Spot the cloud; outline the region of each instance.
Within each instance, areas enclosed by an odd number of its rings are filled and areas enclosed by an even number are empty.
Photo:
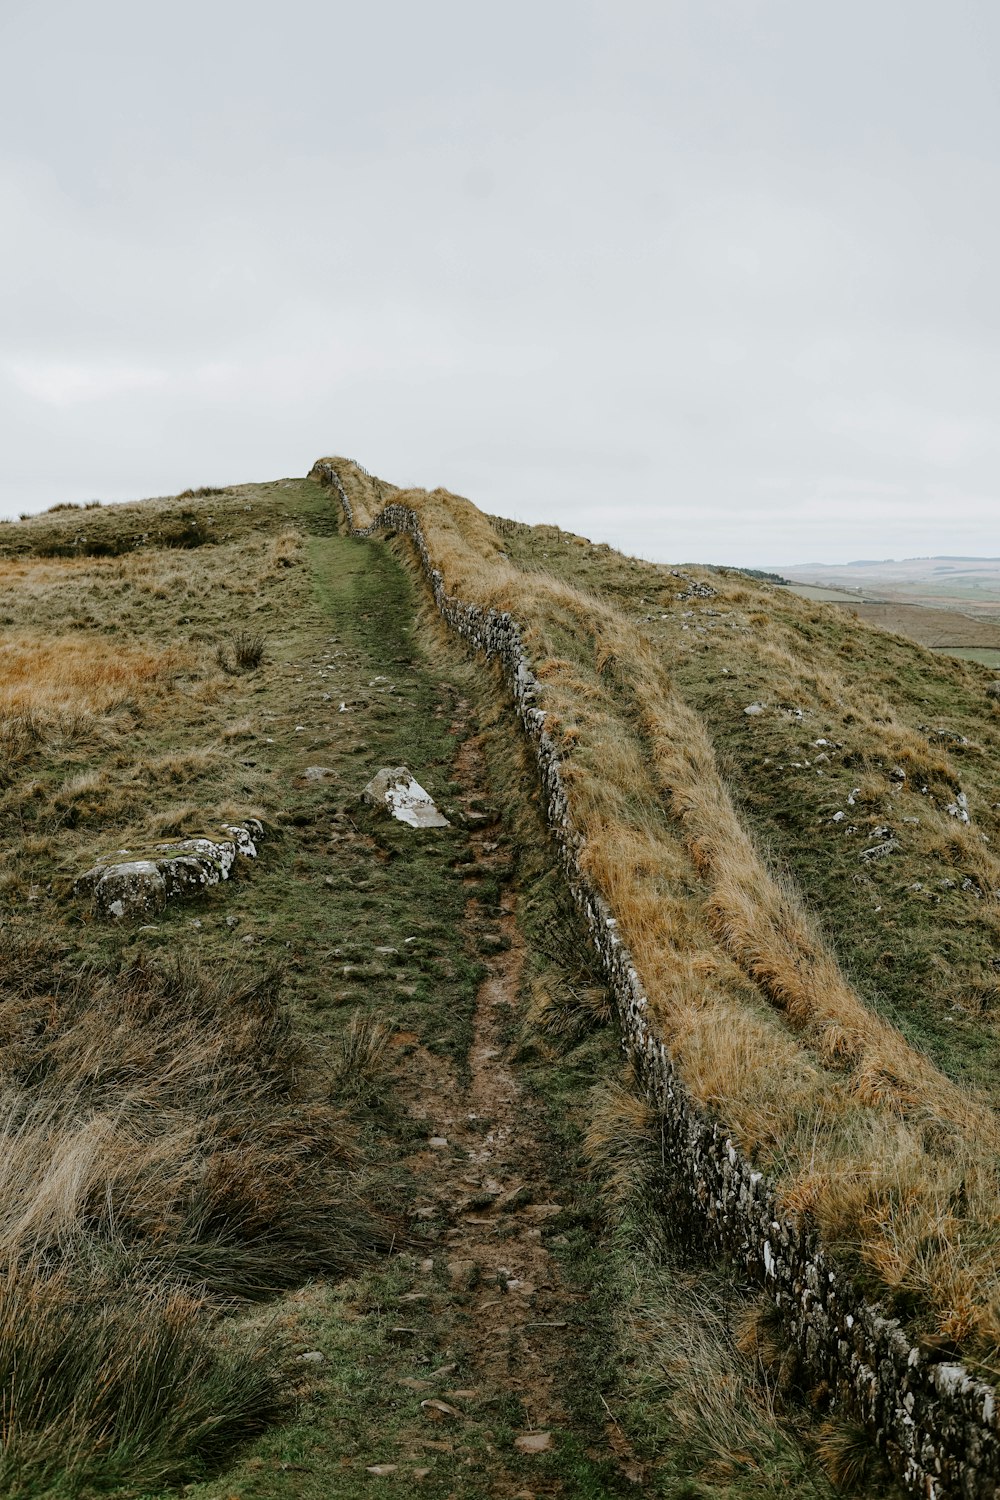
[[[106,402],[127,394],[140,391],[161,390],[168,384],[168,376],[162,370],[117,364],[77,363],[31,358],[7,362],[6,372],[14,384],[26,395],[44,405],[64,407],[85,403]]]
[[[5,420],[0,507],[7,514],[84,494],[113,498],[304,470],[321,451],[346,451],[392,479],[451,485],[492,510],[575,526],[647,555],[754,562],[942,550],[986,550],[1000,479],[993,409],[1000,324],[1000,108],[987,61],[1000,38],[1000,16],[918,0],[872,7],[848,0],[833,12],[784,0],[529,4],[515,0],[500,13],[436,0],[418,9],[390,0],[373,7],[179,3],[164,17],[115,0],[37,8],[12,0],[0,17],[0,53],[6,61],[0,182],[10,231],[0,246],[0,416]]]

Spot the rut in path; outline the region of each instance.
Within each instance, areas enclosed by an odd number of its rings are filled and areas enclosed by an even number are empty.
[[[405,1163],[416,1181],[415,1218],[448,1227],[423,1240],[418,1279],[408,1301],[435,1312],[435,1285],[449,1287],[439,1336],[462,1353],[449,1388],[428,1382],[426,1395],[440,1396],[461,1415],[441,1413],[440,1436],[453,1451],[461,1450],[463,1427],[474,1411],[489,1425],[492,1412],[515,1401],[523,1414],[516,1446],[523,1451],[559,1446],[560,1430],[571,1422],[559,1390],[579,1336],[579,1307],[588,1297],[564,1284],[557,1260],[543,1244],[543,1234],[558,1244],[559,1197],[546,1164],[537,1100],[526,1097],[516,1076],[505,1037],[517,1004],[524,944],[517,924],[516,895],[507,887],[498,919],[486,924],[494,951],[485,960],[489,971],[477,994],[465,1084],[454,1069],[407,1035],[403,1041],[413,1044],[399,1083],[412,1117],[424,1123],[426,1143]],[[619,1459],[628,1479],[641,1479],[641,1472],[610,1422],[608,1431],[589,1435],[603,1458]],[[471,738],[460,751],[458,773],[469,796],[480,790],[483,774],[479,741]],[[505,1472],[504,1454],[491,1446],[489,1431],[481,1434],[496,1466],[489,1493],[497,1496],[535,1493]],[[495,861],[496,829],[487,827],[472,834],[477,869],[487,874]],[[467,878],[466,926],[471,939],[484,933],[474,877]],[[420,1393],[421,1379],[403,1380]]]

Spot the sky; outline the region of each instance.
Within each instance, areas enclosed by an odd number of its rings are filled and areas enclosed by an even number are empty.
[[[493,513],[558,524],[655,560],[764,564],[1000,551],[1000,89],[1000,8],[986,0],[571,0],[504,3],[185,0],[152,8],[128,0],[0,0],[0,516],[71,500],[115,500],[306,472],[320,454],[343,453],[398,484],[447,485]]]

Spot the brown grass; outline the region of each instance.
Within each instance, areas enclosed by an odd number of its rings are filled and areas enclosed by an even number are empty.
[[[156,651],[118,646],[111,652],[106,642],[86,635],[66,634],[53,638],[24,635],[0,636],[0,717],[32,714],[105,713],[114,705],[136,694],[147,696],[163,688],[190,663],[190,655],[175,649]]]
[[[357,1196],[354,1134],[342,1112],[329,1104],[303,1044],[294,1040],[275,973],[210,973],[190,964],[156,968],[137,960],[115,974],[79,968],[67,950],[19,941],[6,930],[0,987],[0,1367],[3,1384],[1,1474],[17,1493],[42,1492],[50,1475],[165,1480],[264,1426],[284,1400],[279,1372],[263,1341],[221,1339],[210,1324],[237,1299],[259,1298],[317,1275],[343,1272],[389,1241],[394,1228],[368,1210]]]

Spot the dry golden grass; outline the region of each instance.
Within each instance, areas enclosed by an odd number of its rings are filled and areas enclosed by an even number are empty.
[[[962,1337],[972,1352],[1000,1345],[1000,1249],[994,1241],[1000,1135],[996,1114],[975,1094],[948,1079],[894,1027],[870,1009],[847,980],[793,887],[771,873],[732,805],[703,722],[673,691],[657,650],[633,621],[605,601],[539,571],[521,571],[505,555],[503,534],[468,502],[444,492],[386,492],[344,461],[335,460],[360,524],[368,523],[388,498],[411,506],[418,513],[434,566],[441,569],[449,593],[514,615],[543,685],[547,725],[563,755],[562,769],[576,826],[585,836],[581,861],[613,909],[644,981],[657,1022],[694,1096],[721,1118],[773,1174],[789,1208],[815,1217],[831,1241],[851,1245],[868,1274],[920,1312],[941,1336]],[[954,786],[953,772],[874,692],[859,707],[910,777]],[[802,667],[787,649],[764,647],[772,653],[774,695],[793,697],[802,687]],[[810,690],[835,705],[847,691],[834,671],[813,674]],[[959,833],[955,859],[979,858],[984,879],[993,877],[994,856]],[[734,584],[725,595],[730,603],[754,594]],[[879,793],[874,767],[867,795]]]
[[[87,635],[64,635],[52,638],[22,635],[0,636],[0,716],[42,714],[106,713],[111,706],[138,693],[147,698],[190,665],[190,655],[176,649],[154,651],[118,646],[111,652],[106,642]]]

